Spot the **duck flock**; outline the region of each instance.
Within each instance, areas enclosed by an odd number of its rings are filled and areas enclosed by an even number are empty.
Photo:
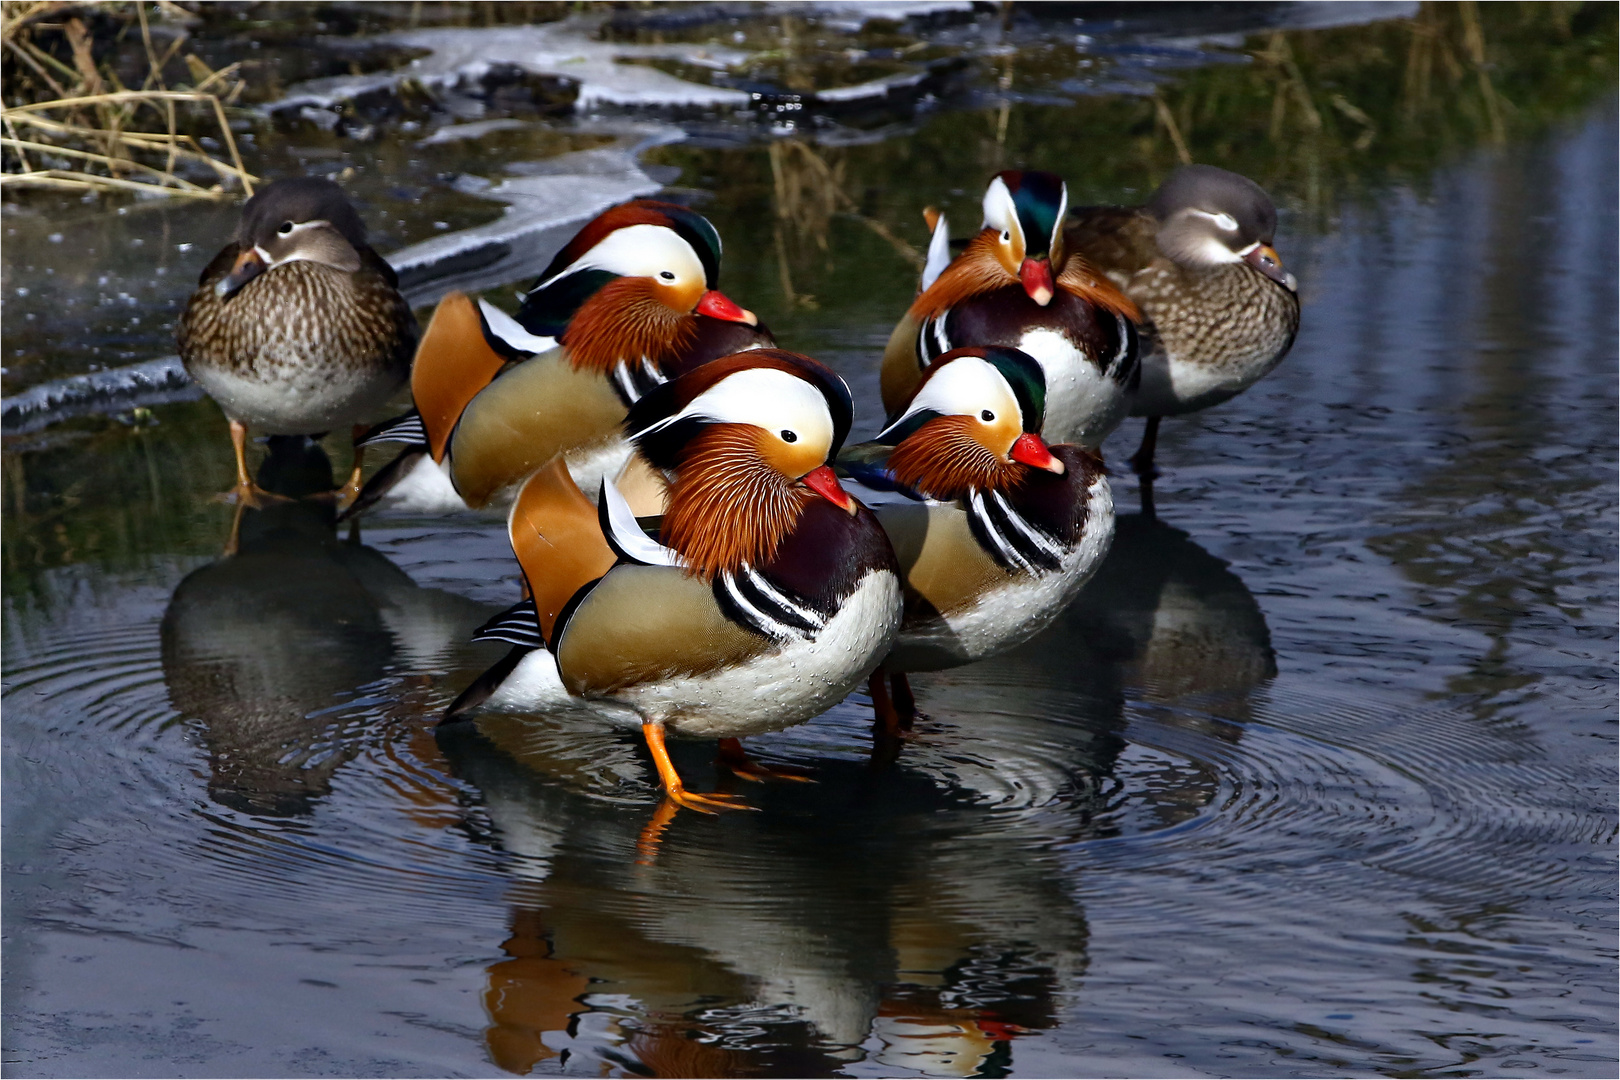
[[[907,676],[987,659],[1025,641],[1056,619],[1102,562],[1114,534],[1114,503],[1098,446],[1128,414],[1148,418],[1133,465],[1149,510],[1159,420],[1208,407],[1244,391],[1284,358],[1299,327],[1296,285],[1273,248],[1276,209],[1258,184],[1224,169],[1192,164],[1175,172],[1145,206],[1071,208],[1063,179],[1041,171],[1004,171],[988,181],[979,232],[954,244],[944,215],[927,211],[932,238],[915,300],[900,316],[881,361],[881,402],[855,402],[843,379],[813,358],[783,349],[755,315],[718,290],[722,238],[701,214],[669,202],[636,199],[598,215],[557,254],[513,316],[458,292],[443,298],[423,332],[341,188],[322,178],[281,179],[248,200],[234,239],[207,267],[178,327],[184,365],[230,420],[239,508],[281,499],[255,483],[245,462],[248,432],[298,437],[351,427],[356,451],[342,516],[398,509],[420,514],[509,508],[508,531],[522,586],[519,601],[475,632],[512,648],[453,701],[440,723],[468,722],[484,709],[590,715],[641,729],[670,804],[705,812],[747,807],[738,795],[688,791],[665,750],[667,736],[719,740],[719,762],[747,779],[807,779],[802,772],[753,762],[739,740],[810,720],[868,683],[880,742],[899,743],[917,715]],[[882,411],[885,423],[873,441],[845,446],[857,409]],[[394,459],[362,484],[366,447],[403,443]],[[408,382],[414,409],[370,425]]]

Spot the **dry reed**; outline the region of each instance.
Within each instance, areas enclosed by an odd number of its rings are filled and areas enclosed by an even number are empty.
[[[193,53],[183,58],[194,85],[169,88],[162,73],[187,41],[182,29],[161,55],[154,42],[145,2],[68,3],[63,0],[3,0],[0,4],[0,45],[6,57],[6,93],[0,100],[0,150],[5,151],[0,188],[47,188],[96,192],[126,191],[168,197],[232,199],[237,188],[251,195],[255,178],[244,165],[225,110],[243,90],[237,64],[215,71]],[[93,35],[82,15],[127,29],[138,23],[147,63],[147,74],[138,89],[122,85],[110,62],[96,63]],[[182,125],[214,130],[229,159],[212,154]],[[155,6],[167,15],[188,19],[191,15],[167,0],[159,0]],[[182,171],[193,176],[212,174],[212,185],[189,178]],[[66,47],[72,62],[52,53]]]

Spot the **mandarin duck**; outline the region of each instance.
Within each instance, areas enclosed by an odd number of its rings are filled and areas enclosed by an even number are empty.
[[[1041,365],[1019,349],[993,346],[958,348],[936,357],[875,441],[846,449],[838,464],[861,485],[894,548],[903,575],[904,619],[894,650],[871,677],[871,694],[884,734],[893,735],[907,727],[915,708],[905,673],[947,668],[991,657],[1029,639],[1059,616],[1101,563],[1114,533],[1113,501],[1100,457],[1075,445],[1048,446],[1041,437],[1047,395]]]
[[[337,184],[323,178],[282,179],[264,187],[245,204],[235,237],[205,268],[178,324],[178,349],[187,372],[221,407],[229,421],[238,477],[228,496],[255,508],[271,497],[252,480],[244,457],[248,429],[272,435],[314,435],[370,420],[406,382],[417,337],[417,323],[399,288],[396,272],[367,244],[364,224]],[[346,497],[358,491],[362,451],[358,446]]]
[[[770,772],[743,758],[737,739],[801,723],[836,704],[874,669],[893,643],[901,618],[900,581],[892,550],[874,515],[846,494],[829,464],[850,429],[853,405],[843,379],[808,357],[768,348],[717,359],[649,389],[630,408],[623,427],[641,459],[669,481],[667,508],[655,537],[644,531],[612,480],[602,479],[597,507],[578,489],[559,457],[530,476],[509,513],[509,537],[525,578],[527,598],[480,630],[480,638],[512,642],[508,656],[473,682],[446,712],[445,722],[459,720],[479,705],[519,710],[578,708],[642,729],[670,803],[709,812],[746,805],[734,795],[688,793],[668,757],[665,735],[720,739],[722,762],[751,779]]]
[[[1080,208],[1073,213],[1065,230],[1066,244],[1108,275],[1143,312],[1141,380],[1131,412],[1147,418],[1142,444],[1131,462],[1143,481],[1144,510],[1150,506],[1154,455],[1160,418],[1204,409],[1239,394],[1273,369],[1289,351],[1298,330],[1300,307],[1295,276],[1285,271],[1273,244],[1277,218],[1275,207],[1263,189],[1244,176],[1208,165],[1187,165],[1174,172],[1145,206]]]
[[[1049,441],[1095,447],[1126,415],[1137,375],[1136,305],[1066,244],[1062,227],[1067,205],[1066,184],[1051,173],[1006,171],[993,178],[983,199],[984,225],[955,259],[951,260],[945,215],[928,211],[933,236],[918,296],[891,335],[882,363],[881,388],[884,406],[892,416],[911,395],[931,361],[954,347],[992,345],[1020,348],[1040,363],[1048,393],[1044,434]]]
[[[579,484],[594,495],[602,475],[612,476],[630,455],[620,429],[626,410],[647,391],[703,361],[774,343],[756,317],[716,290],[722,242],[710,222],[687,207],[639,199],[610,209],[588,223],[557,255],[525,299],[515,319],[489,304],[455,292],[441,300],[417,353],[411,376],[415,410],[369,433],[364,442],[396,441],[408,444],[395,461],[371,479],[351,512],[358,513],[384,499],[407,510],[448,511],[504,503],[531,472],[561,452]]]

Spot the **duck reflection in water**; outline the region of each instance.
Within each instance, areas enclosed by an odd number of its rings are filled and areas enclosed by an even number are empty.
[[[619,804],[614,776],[635,772],[634,749],[607,728],[594,735],[569,724],[496,716],[439,733],[451,770],[480,792],[484,840],[504,855],[515,879],[505,957],[489,967],[485,993],[487,1049],[496,1065],[520,1075],[563,1055],[568,1070],[679,1076],[829,1075],[855,1062],[939,1076],[993,1075],[1009,1064],[1019,1039],[1054,1025],[1059,994],[1075,986],[1087,967],[1086,916],[1070,892],[1060,847],[1085,831],[1091,772],[1107,771],[1110,763],[1083,757],[1035,786],[1062,785],[1040,806],[1010,800],[987,806],[982,792],[951,783],[949,762],[874,777],[864,764],[852,708],[844,754],[823,758],[816,785],[774,785],[759,795],[765,813],[712,819],[676,814],[651,854],[639,806]],[[990,720],[986,738],[1029,735],[1001,730],[1030,722]],[[677,744],[694,772],[702,768],[703,747]]]
[[[1128,737],[1127,698],[1166,708],[1152,710],[1152,721],[1236,743],[1251,712],[1251,696],[1278,672],[1265,617],[1252,594],[1227,563],[1206,551],[1187,533],[1149,515],[1133,514],[1117,518],[1115,542],[1099,569],[1056,623],[1034,639],[995,659],[923,677],[917,681],[920,703],[930,721],[921,729],[926,740],[970,749],[980,737],[985,718],[1015,712],[1046,718],[1094,758],[1115,759],[1129,743],[1153,744],[1151,729]],[[1100,800],[1117,809],[1092,824],[1098,835],[1108,834],[1119,815],[1134,818],[1134,828],[1164,828],[1198,814],[1213,795],[1213,775],[1201,783],[1177,777],[1168,784],[1119,782],[1099,772]]]
[[[1094,664],[1137,691],[1149,702],[1169,704],[1197,697],[1220,703],[1220,712],[1237,720],[1247,719],[1249,692],[1278,673],[1265,617],[1250,590],[1225,562],[1206,551],[1187,534],[1147,513],[1118,517],[1114,545],[1101,568],[1066,614],[1056,636],[1085,642],[1093,653]]]
[[[197,721],[210,764],[209,795],[215,802],[248,813],[281,816],[304,814],[330,790],[333,774],[358,751],[356,741],[343,738],[341,712],[358,690],[393,673],[431,671],[440,654],[455,647],[491,610],[468,599],[417,585],[378,551],[335,535],[333,503],[302,497],[331,488],[331,464],[317,443],[300,436],[273,437],[257,483],[268,492],[289,497],[255,509],[238,508],[232,531],[236,552],[188,574],[175,589],[161,624],[162,663],[172,706],[185,717]],[[409,693],[391,706],[410,712]]]

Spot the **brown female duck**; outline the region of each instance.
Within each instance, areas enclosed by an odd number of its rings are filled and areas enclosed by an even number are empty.
[[[369,420],[405,382],[416,343],[417,325],[391,267],[367,244],[364,225],[338,185],[318,177],[280,180],[263,188],[245,204],[235,238],[206,267],[178,325],[178,346],[186,370],[221,407],[229,421],[238,472],[232,494],[242,503],[255,506],[266,496],[250,478],[244,457],[248,429],[274,435],[313,435]],[[348,490],[358,491],[359,450]]]
[[[1247,177],[1211,166],[1189,165],[1175,171],[1144,207],[1083,207],[1071,215],[1064,242],[1116,282],[1143,312],[1141,380],[1131,412],[1147,418],[1143,441],[1131,464],[1139,476],[1150,482],[1160,418],[1204,409],[1235,396],[1269,373],[1288,353],[1299,327],[1300,304],[1294,275],[1285,271],[1273,244],[1277,221],[1276,209],[1265,191]]]

